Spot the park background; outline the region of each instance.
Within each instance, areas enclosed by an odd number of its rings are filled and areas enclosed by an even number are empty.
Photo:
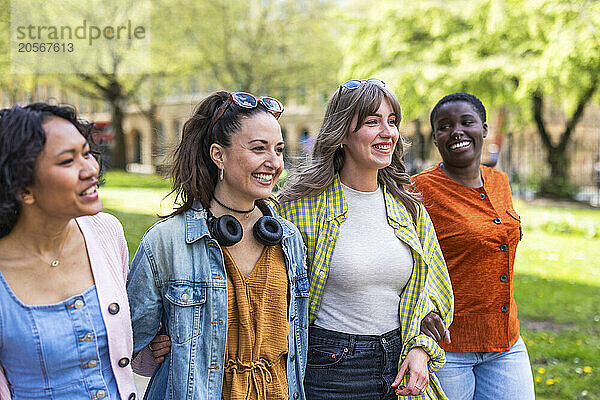
[[[145,0],[117,2],[110,14],[122,18],[147,14],[148,56],[138,61],[138,69],[125,68],[122,52],[96,48],[89,61],[107,57],[111,61],[94,71],[78,63],[57,74],[41,55],[21,70],[14,60],[14,7],[29,2],[0,0],[0,106],[46,101],[74,105],[84,117],[96,123],[98,139],[103,142],[102,161],[107,183],[100,191],[106,211],[114,214],[123,222],[131,257],[146,229],[172,207],[168,181],[161,178],[168,169],[169,156],[181,136],[181,128],[199,101],[214,90],[238,90],[279,98],[287,108],[280,120],[286,142],[286,165],[290,172],[308,153],[330,96],[347,79],[377,77],[396,93],[403,107],[401,133],[413,144],[405,158],[412,173],[438,162],[429,127],[429,112],[437,100],[450,92],[467,91],[479,96],[487,108],[490,131],[483,156],[484,162],[509,174],[517,211],[521,214],[524,230],[515,268],[515,290],[523,336],[529,349],[538,399],[600,399],[600,155],[600,1],[586,0],[379,1],[325,0]],[[100,9],[79,1],[80,8],[69,12],[98,17]],[[60,3],[47,1],[51,8]]]

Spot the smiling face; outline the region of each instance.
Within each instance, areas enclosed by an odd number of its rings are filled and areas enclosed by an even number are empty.
[[[369,115],[359,128],[355,131],[358,122],[355,114],[350,127],[350,131],[342,141],[345,160],[341,173],[342,177],[349,176],[356,178],[360,176],[377,176],[377,171],[390,165],[399,135],[397,124],[400,118],[396,113],[388,100],[384,97],[379,108],[373,115]]]
[[[434,133],[434,142],[442,158],[444,163],[452,167],[461,168],[472,166],[480,162],[483,140],[487,135],[487,124],[482,122],[479,115],[471,104],[465,101],[448,102],[440,107],[433,121]]]
[[[280,126],[274,116],[266,112],[260,112],[249,117],[241,118],[241,130],[233,136],[229,147],[223,147],[217,144],[211,145],[211,156],[217,167],[224,170],[223,179],[218,181],[215,192],[221,201],[226,201],[233,206],[252,204],[255,200],[268,198],[284,167],[283,158],[284,144]]]
[[[72,123],[64,119],[56,117],[50,119],[43,123],[42,127],[46,135],[46,142],[43,150],[37,158],[34,184],[27,188],[28,194],[24,203],[52,216],[61,216],[68,218],[96,214],[102,210],[102,204],[97,192],[99,166],[96,160],[90,152],[90,147],[87,141]]]

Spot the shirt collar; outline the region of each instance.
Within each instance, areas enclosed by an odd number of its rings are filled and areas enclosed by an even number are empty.
[[[341,224],[347,217],[347,204],[341,183],[339,174],[336,174],[332,183],[327,189],[327,192],[325,197],[327,202],[327,219],[330,221],[336,218]],[[386,186],[382,183],[382,188],[384,195],[387,215],[390,226],[395,227],[396,224],[402,226],[408,226],[411,222],[407,213],[403,212],[404,208],[398,205],[399,201],[388,191]]]

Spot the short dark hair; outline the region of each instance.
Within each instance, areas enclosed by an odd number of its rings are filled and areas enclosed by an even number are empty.
[[[255,108],[247,108],[231,103],[209,132],[211,122],[217,112],[230,99],[230,92],[218,91],[210,95],[199,104],[192,116],[184,123],[181,140],[173,155],[173,162],[169,172],[172,180],[172,193],[176,193],[176,200],[177,208],[169,215],[175,215],[183,213],[193,208],[194,203],[200,201],[203,207],[208,208],[210,204],[218,178],[218,169],[210,156],[210,148],[213,142],[227,148],[231,146],[232,138],[241,128],[241,119],[249,117],[259,113],[266,113],[272,115],[260,101]]]
[[[34,103],[24,107],[16,106],[0,110],[0,238],[9,234],[20,216],[21,208],[21,200],[19,193],[35,182],[35,168],[38,156],[43,150],[46,140],[46,135],[42,126],[49,118],[61,118],[71,122],[90,144],[94,144],[92,137],[93,124],[78,119],[75,109],[69,106],[61,106],[44,103]]]
[[[440,100],[437,103],[432,110],[430,116],[430,123],[433,131],[434,129],[433,123],[434,119],[437,113],[442,106],[447,103],[454,102],[466,102],[471,104],[481,119],[482,122],[486,122],[486,110],[483,104],[480,99],[473,95],[468,93],[462,92],[457,92],[445,96]]]

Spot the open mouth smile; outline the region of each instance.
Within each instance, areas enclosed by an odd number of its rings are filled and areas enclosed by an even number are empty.
[[[371,146],[375,149],[381,152],[389,152],[392,148],[392,144],[390,143],[381,143]]]
[[[84,191],[80,193],[80,196],[87,196],[95,194],[97,190],[97,184],[94,184]]]
[[[470,146],[471,145],[471,141],[462,141],[454,143],[453,144],[449,146],[450,150],[457,150],[465,148]]]
[[[269,184],[273,181],[274,176],[273,174],[261,173],[255,173],[251,175],[260,182],[262,183]]]

